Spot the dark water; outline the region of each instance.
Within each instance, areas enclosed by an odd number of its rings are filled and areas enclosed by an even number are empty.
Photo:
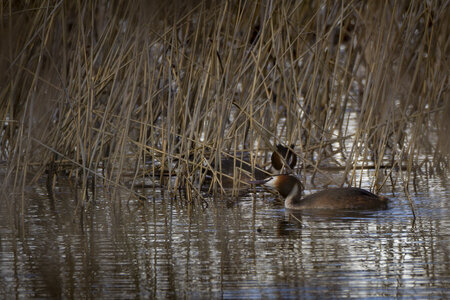
[[[185,205],[179,198],[183,194],[169,195],[165,189],[144,190],[149,200],[143,203],[133,199],[129,200],[127,192],[101,191],[81,222],[78,214],[73,214],[76,206],[73,189],[63,182],[58,184],[56,201],[53,206],[44,189],[28,189],[24,203],[19,199],[13,201],[4,194],[1,203],[0,242],[0,298],[108,298],[112,299],[141,298],[297,298],[392,297],[443,299],[450,297],[450,186],[446,178],[436,177],[421,181],[416,192],[411,191],[411,198],[416,207],[417,219],[413,219],[408,199],[400,187],[394,193],[387,187],[383,194],[393,199],[386,211],[340,212],[287,212],[274,195],[258,191],[237,199],[223,199],[207,198],[207,207]],[[24,218],[15,214],[23,208]]]

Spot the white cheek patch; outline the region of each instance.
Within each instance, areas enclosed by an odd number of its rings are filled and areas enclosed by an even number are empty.
[[[277,177],[273,177],[264,184],[269,187],[276,188],[276,185]]]

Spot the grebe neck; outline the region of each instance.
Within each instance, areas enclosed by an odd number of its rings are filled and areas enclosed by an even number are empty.
[[[301,200],[301,198],[302,188],[299,187],[299,183],[297,183],[293,185],[291,190],[289,194],[286,196],[285,201],[285,207],[289,209],[292,209],[296,207]]]

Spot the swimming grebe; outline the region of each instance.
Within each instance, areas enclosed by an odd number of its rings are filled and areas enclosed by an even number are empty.
[[[253,181],[252,184],[263,184],[267,186],[275,188],[285,199],[285,207],[288,209],[298,210],[307,209],[347,209],[351,210],[382,209],[387,209],[388,198],[382,196],[378,196],[368,191],[358,188],[351,187],[345,188],[333,188],[324,190],[307,196],[302,198],[303,185],[298,178],[292,175],[283,174],[283,175],[274,176],[264,180]]]
[[[294,168],[297,162],[297,156],[291,149],[295,148],[293,144],[288,148],[280,144],[278,144],[275,151],[271,154],[271,166],[269,170],[265,170],[257,166],[252,166],[251,163],[244,159],[232,158],[222,159],[217,167],[218,175],[221,179],[222,185],[227,186],[233,186],[238,182],[242,182],[247,183],[252,180],[261,180],[271,175],[276,175],[286,171],[286,169],[291,170]]]

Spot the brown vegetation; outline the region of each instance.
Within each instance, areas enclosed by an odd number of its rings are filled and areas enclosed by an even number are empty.
[[[345,178],[357,184],[356,170],[369,167],[387,175],[397,169],[404,178],[416,172],[448,171],[449,151],[449,14],[448,2],[434,1],[171,1],[99,1],[3,1],[0,28],[0,121],[0,160],[4,161],[8,174],[4,183],[11,191],[33,183],[45,173],[51,179],[62,171],[81,184],[82,190],[87,190],[90,177],[109,186],[124,186],[131,191],[140,177],[166,184],[170,190],[187,186],[189,199],[196,199],[209,171],[216,172],[214,165],[223,157],[240,155],[241,151],[249,151],[251,163],[263,165],[269,151],[278,143],[294,144],[302,162],[302,169],[311,168],[316,172],[331,166],[345,169]],[[374,186],[382,185],[388,176],[375,176]],[[213,180],[210,185],[220,191],[220,184]],[[131,187],[123,182],[131,178]]]

